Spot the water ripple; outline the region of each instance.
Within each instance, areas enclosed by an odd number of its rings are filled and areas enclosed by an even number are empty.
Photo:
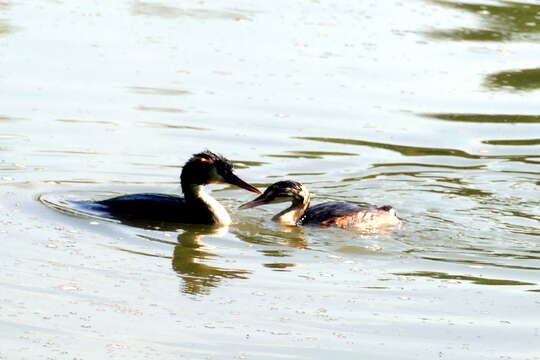
[[[442,30],[435,30],[424,32],[429,38],[459,41],[529,41],[536,40],[540,31],[540,27],[538,24],[538,15],[540,12],[540,5],[528,2],[498,0],[490,4],[484,2],[480,3],[473,3],[458,1],[436,0],[426,0],[433,4],[466,12],[475,16],[482,22],[484,29],[470,28],[462,28]]]
[[[512,286],[531,286],[538,285],[535,283],[513,280],[499,279],[479,277],[467,275],[451,274],[444,272],[418,271],[414,272],[403,272],[393,273],[393,275],[401,276],[414,277],[426,277],[434,279],[451,280],[462,280],[469,281],[475,284],[482,285]]]
[[[447,121],[472,123],[515,124],[540,124],[540,115],[522,114],[494,114],[472,113],[419,113],[418,116],[428,117],[434,119]]]
[[[404,156],[409,156],[413,157],[418,156],[439,156],[456,157],[468,159],[502,159],[516,161],[527,161],[531,158],[540,158],[540,154],[506,155],[481,155],[471,154],[462,150],[447,148],[438,148],[411,146],[387,143],[374,142],[361,140],[336,138],[316,137],[294,137],[302,140],[315,141],[329,143],[344,144],[369,147],[383,149],[393,151],[399,153]]]
[[[490,140],[486,140],[482,141],[482,143],[490,145],[505,146],[533,146],[540,145],[540,138],[535,138],[533,139],[512,139]]]
[[[182,17],[209,20],[223,20],[246,21],[251,21],[251,16],[254,12],[243,10],[234,9],[226,10],[214,10],[202,8],[183,8],[156,3],[152,3],[141,1],[137,1],[133,4],[132,11],[133,15],[154,16],[166,19],[172,19]]]
[[[177,89],[157,88],[149,87],[133,86],[129,86],[128,89],[134,93],[148,95],[160,95],[171,96],[184,95],[188,95],[192,94],[190,91]]]
[[[530,68],[528,69],[522,69],[498,72],[486,76],[484,83],[484,86],[492,90],[511,91],[531,91],[540,89],[540,68]]]

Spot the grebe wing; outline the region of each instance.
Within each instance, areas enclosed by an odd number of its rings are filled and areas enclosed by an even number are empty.
[[[358,221],[359,214],[378,209],[375,207],[365,206],[347,203],[324,203],[311,207],[306,211],[301,220],[301,224],[335,225],[340,226],[349,226],[349,223]]]
[[[89,213],[100,216],[121,219],[141,219],[171,221],[182,221],[181,215],[187,211],[185,203],[185,199],[177,196],[153,193],[144,193],[140,194],[136,194],[120,196],[100,201],[83,201],[71,202],[76,206],[76,210]]]
[[[140,203],[148,204],[149,203],[172,204],[185,203],[185,199],[178,196],[164,194],[158,193],[142,193],[138,194],[124,195],[100,201],[97,203],[106,204],[110,204],[129,203],[133,204]]]

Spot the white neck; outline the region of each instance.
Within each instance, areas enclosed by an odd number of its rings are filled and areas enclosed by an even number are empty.
[[[197,185],[193,184],[188,187],[184,189],[184,195],[189,198],[195,200],[202,202],[205,207],[212,213],[216,221],[216,224],[224,225],[228,225],[232,222],[230,217],[227,211],[223,205],[222,205],[215,199],[207,193],[205,191],[203,185]]]
[[[277,222],[282,225],[294,226],[298,225],[298,221],[302,216],[308,207],[309,205],[309,196],[308,199],[302,203],[293,202],[291,206],[275,215],[272,219],[273,221]]]

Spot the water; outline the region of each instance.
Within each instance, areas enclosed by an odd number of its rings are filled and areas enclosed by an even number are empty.
[[[540,245],[540,156],[539,69],[540,6],[535,1],[388,1],[380,2],[278,1],[263,3],[232,1],[221,3],[152,1],[0,2],[0,193],[0,232],[4,247],[0,259],[0,359],[179,359],[307,359],[336,357],[342,359],[540,359],[539,293]],[[237,211],[253,194],[231,187],[211,186],[212,193],[228,208],[235,224],[221,230],[190,226],[179,229],[151,229],[80,216],[65,209],[65,200],[98,198],[137,192],[177,193],[180,168],[191,154],[207,148],[233,159],[239,176],[261,188],[288,177],[306,183],[318,202],[342,200],[377,205],[392,204],[404,220],[402,227],[377,234],[333,229],[284,229],[269,221],[280,205]]]

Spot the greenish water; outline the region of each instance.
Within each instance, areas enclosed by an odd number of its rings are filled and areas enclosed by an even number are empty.
[[[540,309],[540,93],[539,60],[540,8],[537,2],[495,1],[468,2],[427,0],[366,2],[282,1],[263,3],[232,1],[217,3],[132,0],[113,2],[0,2],[0,240],[0,359],[329,359],[540,359],[540,326],[535,315]],[[282,178],[303,181],[315,196],[314,202],[342,201],[395,206],[404,223],[397,229],[375,233],[313,228],[285,229],[269,221],[280,205],[237,211],[237,207],[254,196],[234,187],[210,186],[211,193],[229,209],[234,225],[219,229],[205,227],[153,228],[147,224],[122,224],[72,213],[64,201],[141,192],[178,193],[181,167],[191,154],[207,148],[233,159],[239,176],[262,188]]]

